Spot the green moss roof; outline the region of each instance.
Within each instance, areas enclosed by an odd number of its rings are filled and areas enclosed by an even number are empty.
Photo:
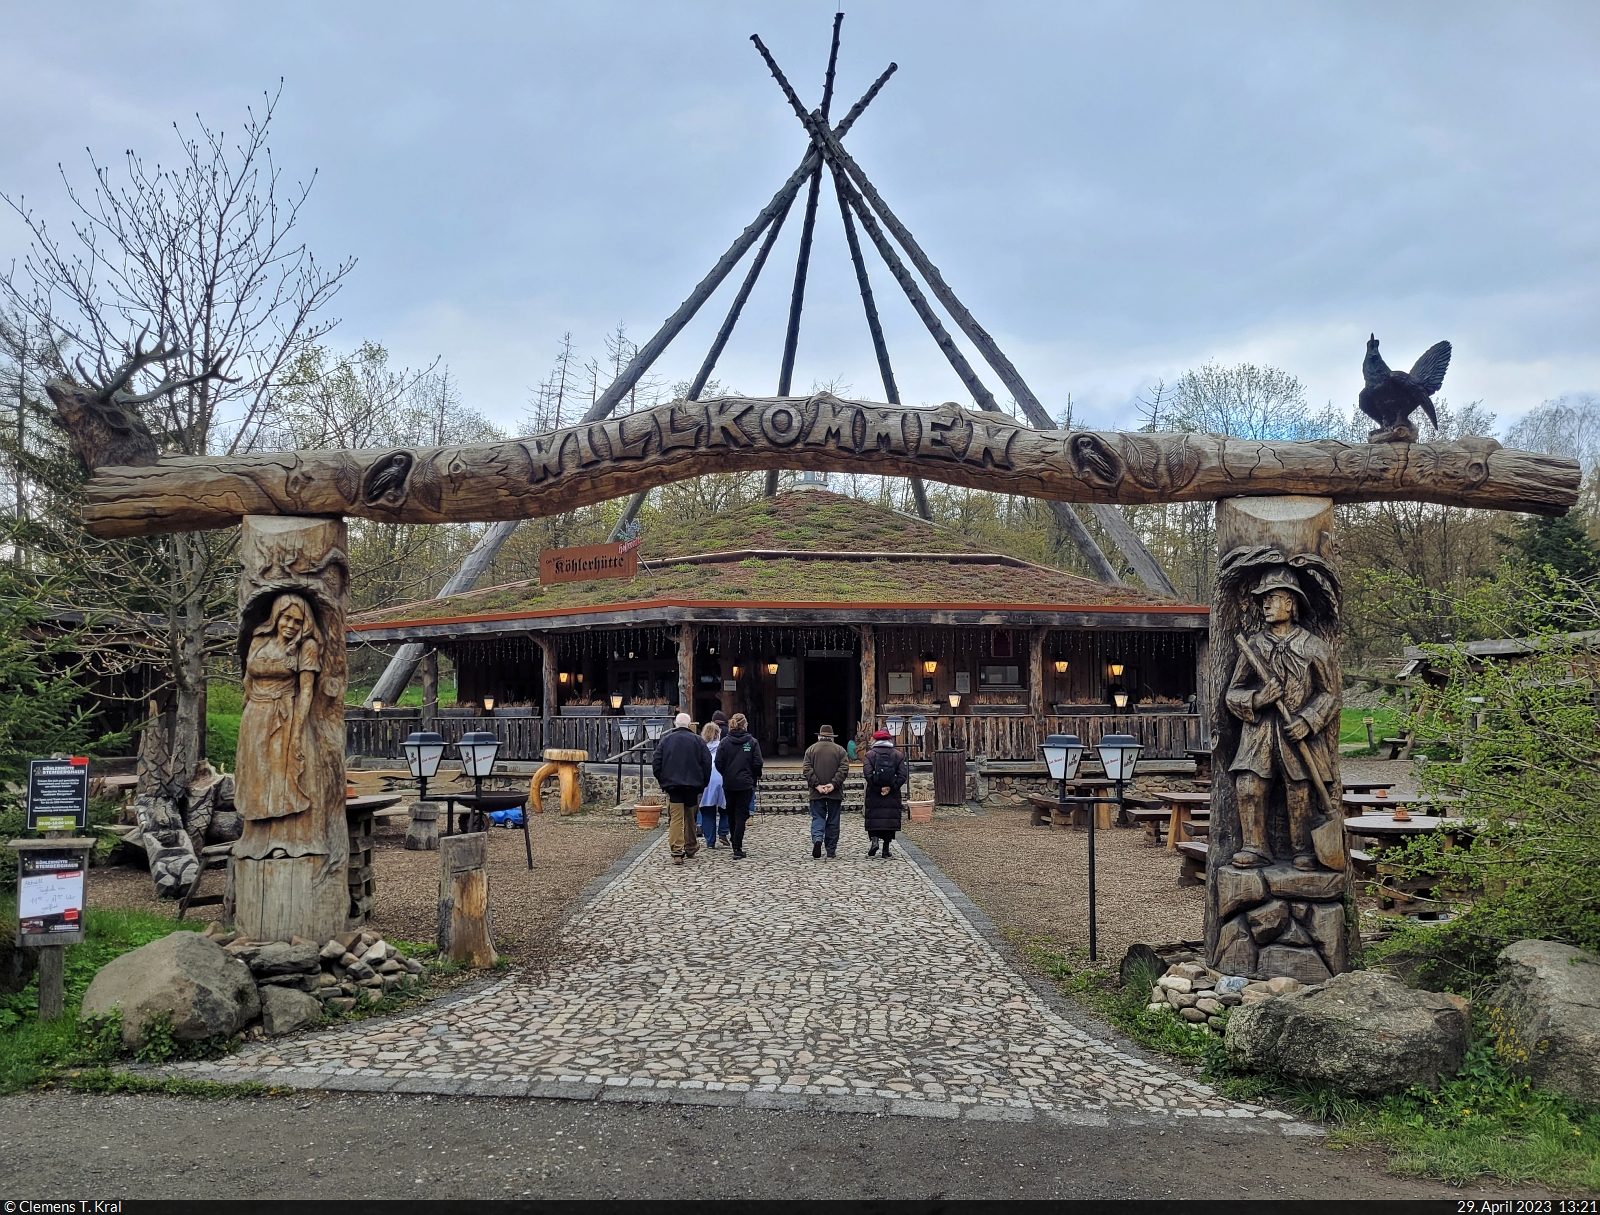
[[[733,602],[790,601],[795,602],[1079,605],[1130,607],[1171,602],[1135,588],[1108,586],[1047,567],[942,561],[939,555],[982,551],[961,536],[872,504],[824,491],[796,491],[757,502],[719,516],[657,529],[640,545],[641,567],[632,580],[602,580],[541,586],[536,579],[365,613],[351,624],[422,622],[444,618],[569,610],[663,599]],[[745,550],[878,553],[869,561],[759,557],[711,563],[650,566],[663,558]]]

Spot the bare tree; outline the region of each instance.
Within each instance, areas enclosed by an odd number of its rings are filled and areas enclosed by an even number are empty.
[[[177,127],[179,154],[173,167],[152,166],[130,150],[119,173],[89,156],[95,185],[85,194],[62,175],[76,213],[71,238],[60,242],[24,200],[0,195],[22,221],[32,239],[23,264],[0,275],[0,298],[74,355],[79,376],[51,383],[52,399],[90,392],[102,397],[122,378],[120,404],[163,454],[202,455],[250,450],[275,436],[279,383],[296,359],[336,323],[317,319],[355,263],[323,266],[297,237],[297,223],[315,177],[290,186],[271,155],[267,140],[282,86],[248,113],[236,140],[197,119],[194,135]],[[203,756],[206,658],[226,640],[208,637],[207,624],[232,615],[232,535],[220,532],[170,535],[155,542],[96,542],[78,528],[71,510],[58,512],[48,526],[53,559],[93,606],[132,604],[165,620],[161,664],[170,698],[161,729],[146,732],[140,789],[186,814],[189,786]],[[162,357],[152,360],[138,343],[152,334]],[[60,483],[57,495],[71,497],[72,486]]]

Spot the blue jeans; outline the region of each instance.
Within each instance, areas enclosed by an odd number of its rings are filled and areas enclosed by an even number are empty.
[[[839,838],[842,801],[829,799],[813,798],[809,802],[811,815],[811,841],[824,843],[827,854],[831,856],[835,854]]]
[[[714,847],[719,837],[726,841],[729,835],[731,821],[727,809],[704,805],[700,810],[701,833],[707,847]]]

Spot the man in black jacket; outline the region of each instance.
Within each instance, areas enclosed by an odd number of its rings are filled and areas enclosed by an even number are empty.
[[[755,787],[762,775],[763,761],[759,744],[747,729],[747,717],[741,713],[731,717],[729,734],[719,744],[715,759],[716,769],[723,775],[724,789],[730,820],[730,831],[734,859],[744,859],[743,839]]]
[[[652,761],[652,772],[669,800],[669,841],[674,863],[681,865],[700,850],[695,820],[701,793],[710,782],[712,771],[712,758],[708,745],[691,729],[692,723],[687,713],[679,713],[674,721],[675,728],[659,740]]]

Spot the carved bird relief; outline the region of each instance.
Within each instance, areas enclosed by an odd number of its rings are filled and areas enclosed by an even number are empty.
[[[1378,423],[1378,428],[1369,433],[1369,442],[1415,442],[1419,432],[1410,415],[1420,407],[1437,430],[1437,421],[1431,398],[1440,389],[1451,359],[1452,347],[1448,341],[1438,342],[1422,354],[1409,372],[1391,370],[1379,353],[1379,342],[1374,333],[1369,339],[1363,364],[1364,387],[1358,398],[1358,408]]]

